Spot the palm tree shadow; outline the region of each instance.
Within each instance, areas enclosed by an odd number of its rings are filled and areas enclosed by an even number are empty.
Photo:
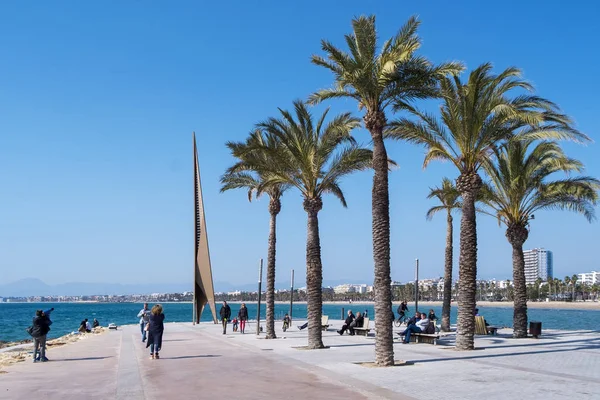
[[[174,359],[172,360],[179,359],[184,359],[203,358],[210,358],[221,357],[221,355],[213,355],[209,354],[207,355],[195,355],[185,356],[165,357],[161,357],[161,359]]]
[[[514,356],[530,355],[537,354],[547,354],[554,353],[569,352],[581,350],[593,350],[600,349],[600,344],[596,345],[582,346],[574,348],[562,349],[557,349],[541,350],[526,352],[515,352],[499,354],[494,354],[478,355],[458,357],[438,358],[427,359],[419,360],[413,360],[407,361],[415,364],[422,363],[427,363],[445,361],[475,360],[486,359],[490,359]]]

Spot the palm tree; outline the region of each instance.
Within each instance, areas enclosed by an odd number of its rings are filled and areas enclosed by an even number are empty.
[[[418,121],[402,118],[390,123],[386,136],[426,146],[425,167],[433,160],[448,160],[460,171],[455,184],[463,201],[460,236],[459,277],[459,302],[456,347],[460,350],[472,350],[474,346],[474,316],[477,268],[477,239],[475,203],[482,184],[479,169],[487,162],[490,152],[516,132],[523,137],[537,138],[544,137],[570,137],[576,135],[566,123],[565,117],[557,113],[555,105],[537,96],[520,95],[513,98],[508,97],[513,89],[533,90],[531,85],[523,80],[518,69],[509,68],[497,75],[493,74],[491,64],[484,64],[471,72],[467,82],[463,83],[458,76],[440,78],[440,87],[443,100],[441,107],[441,123],[433,115],[415,110],[410,110]]]
[[[256,126],[280,145],[276,147],[258,146],[259,153],[263,152],[267,155],[266,160],[252,155],[249,164],[267,173],[267,179],[260,185],[260,190],[265,190],[270,187],[284,184],[298,189],[303,197],[303,207],[307,214],[306,275],[308,306],[308,348],[312,349],[323,348],[321,325],[322,305],[322,270],[318,215],[323,206],[322,197],[326,193],[334,194],[346,208],[346,200],[339,185],[341,178],[353,172],[371,167],[372,163],[372,151],[356,146],[350,132],[360,124],[360,120],[346,113],[334,117],[329,123],[325,124],[326,110],[316,122],[302,101],[294,101],[295,117],[288,111],[279,109],[282,118],[270,118]]]
[[[570,285],[571,279],[569,276],[565,276],[564,281],[567,288],[568,291],[568,286]],[[566,296],[565,297],[566,299]],[[573,299],[572,300],[573,302]]]
[[[268,244],[266,301],[266,339],[276,339],[275,326],[275,283],[276,261],[276,222],[277,216],[281,210],[281,197],[290,186],[286,184],[273,184],[265,188],[264,184],[269,178],[269,173],[259,168],[255,170],[244,161],[251,153],[252,157],[262,158],[267,162],[267,154],[263,152],[250,153],[253,148],[264,146],[276,149],[278,145],[277,141],[264,136],[259,130],[251,133],[245,142],[228,142],[226,145],[234,156],[240,159],[235,165],[228,169],[221,179],[222,186],[221,192],[240,188],[248,190],[248,200],[252,202],[253,194],[257,198],[266,193],[269,198],[269,208],[270,220]]]
[[[575,295],[576,289],[576,285],[578,278],[576,274],[573,274],[571,278],[571,282],[573,287],[572,290],[573,290],[572,301],[574,301],[576,300]],[[593,213],[593,208],[592,211]]]
[[[351,98],[357,101],[360,110],[365,109],[363,120],[373,142],[373,164],[374,174],[372,190],[372,217],[375,301],[376,327],[376,364],[384,366],[394,364],[392,326],[389,322],[393,316],[391,295],[389,198],[388,181],[388,157],[384,142],[383,132],[387,123],[386,110],[395,101],[398,109],[408,106],[414,100],[436,96],[436,81],[438,76],[461,70],[461,64],[451,63],[434,66],[426,59],[415,55],[421,44],[417,32],[419,21],[413,17],[399,30],[396,36],[386,41],[378,52],[375,16],[362,16],[352,20],[353,32],[344,37],[350,53],[340,50],[328,41],[322,40],[322,49],[327,55],[327,59],[313,54],[312,62],[333,72],[336,85],[330,89],[321,90],[312,95],[308,101],[315,103],[334,98]]]
[[[428,197],[430,199],[436,197],[441,205],[435,206],[429,209],[426,216],[430,221],[436,213],[446,211],[447,228],[445,254],[444,287],[441,329],[443,331],[450,331],[450,321],[452,280],[453,258],[453,219],[452,212],[461,209],[460,194],[450,179],[443,178],[441,187],[431,188]]]
[[[551,209],[569,210],[582,214],[590,221],[594,218],[594,207],[598,198],[597,190],[600,186],[600,181],[587,177],[582,177],[552,180],[552,175],[558,172],[581,172],[583,165],[578,161],[567,157],[556,142],[543,141],[539,142],[511,140],[495,152],[495,163],[486,163],[485,169],[491,181],[482,191],[481,202],[491,208],[498,221],[506,226],[506,236],[513,249],[513,277],[515,289],[513,324],[515,338],[527,337],[527,295],[525,281],[525,266],[523,252],[523,244],[528,238],[530,222],[537,211]],[[542,281],[539,277],[535,282],[539,290]]]

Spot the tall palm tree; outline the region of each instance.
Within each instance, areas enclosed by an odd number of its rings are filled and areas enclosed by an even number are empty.
[[[565,276],[564,281],[566,288],[567,286],[567,292],[568,290],[568,286],[569,286],[571,282],[571,278],[569,276]],[[566,299],[566,295],[565,293],[565,297]]]
[[[450,331],[450,319],[452,287],[453,253],[453,219],[452,212],[459,210],[462,206],[460,199],[460,194],[450,179],[443,178],[441,187],[431,188],[428,197],[430,199],[436,197],[440,204],[429,209],[426,216],[430,221],[436,213],[446,211],[447,227],[445,255],[444,286],[441,331]]]
[[[260,186],[261,191],[272,186],[284,184],[299,190],[303,198],[303,207],[307,214],[306,274],[308,305],[308,347],[312,349],[323,348],[321,325],[322,305],[322,270],[318,215],[323,206],[322,197],[326,193],[334,194],[346,208],[346,201],[340,186],[340,179],[353,172],[370,168],[372,164],[372,151],[358,147],[351,135],[352,130],[360,125],[360,120],[347,113],[338,115],[325,124],[327,110],[315,121],[303,102],[294,101],[295,117],[288,111],[280,109],[281,117],[268,119],[256,126],[280,145],[276,148],[259,146],[260,151],[267,153],[267,160],[252,156],[249,164],[267,172],[267,178]]]
[[[476,291],[477,261],[477,241],[475,201],[482,185],[479,170],[487,161],[491,151],[517,132],[523,137],[537,138],[544,137],[571,137],[577,135],[568,124],[568,119],[558,113],[555,104],[536,96],[521,95],[510,98],[511,91],[518,89],[532,90],[531,85],[523,80],[518,69],[510,67],[497,75],[492,73],[492,64],[483,64],[471,72],[465,84],[458,76],[440,78],[440,87],[443,101],[440,108],[441,122],[433,115],[415,110],[411,110],[417,121],[406,118],[400,118],[390,123],[386,135],[392,138],[426,146],[425,167],[433,160],[448,160],[459,170],[456,186],[463,201],[460,234],[459,279],[459,302],[456,347],[460,350],[472,350],[474,346],[474,315]]]
[[[420,23],[415,17],[410,18],[394,37],[386,41],[378,52],[375,16],[362,16],[352,20],[353,33],[344,36],[349,54],[323,39],[321,48],[327,55],[327,59],[316,55],[312,56],[312,62],[331,71],[335,77],[334,88],[317,91],[309,100],[312,104],[334,98],[351,98],[357,101],[360,110],[365,109],[363,120],[373,142],[373,164],[374,174],[372,190],[372,215],[374,274],[376,329],[376,364],[385,366],[394,364],[392,326],[389,322],[393,316],[391,295],[389,198],[388,181],[388,157],[383,138],[383,132],[387,122],[386,110],[395,101],[398,108],[408,107],[413,100],[436,96],[437,76],[462,70],[461,64],[451,63],[434,66],[426,59],[415,54],[421,44],[417,29]]]
[[[523,253],[523,244],[528,239],[530,222],[537,211],[551,209],[570,210],[581,214],[590,222],[594,217],[594,206],[598,199],[597,191],[600,187],[600,181],[589,177],[581,177],[561,179],[553,179],[553,174],[560,172],[580,172],[584,166],[578,161],[567,157],[556,142],[545,141],[539,142],[511,140],[495,152],[495,163],[488,163],[484,166],[491,183],[485,185],[482,191],[481,202],[491,208],[498,221],[506,226],[506,236],[513,249],[513,278],[515,287],[513,325],[515,338],[527,337],[527,294],[525,282],[525,265]],[[539,277],[535,282],[539,291],[542,281]]]
[[[261,146],[269,147],[275,149],[278,145],[277,141],[264,136],[259,130],[251,133],[245,142],[228,142],[226,145],[234,156],[240,160],[228,169],[221,179],[222,186],[221,192],[240,188],[248,190],[248,200],[252,201],[253,195],[257,198],[266,193],[269,198],[269,209],[270,219],[268,245],[267,268],[266,309],[266,339],[276,339],[275,326],[275,285],[276,263],[276,224],[277,216],[281,210],[281,197],[290,186],[286,184],[276,184],[266,187],[262,186],[269,178],[269,171],[261,170],[259,165],[248,165],[245,160],[251,153],[254,158],[261,158],[266,162],[268,155],[264,152],[257,151],[253,155],[250,150]]]
[[[571,278],[572,290],[572,301],[574,301],[576,300],[575,295],[576,289],[576,285],[578,278],[576,274],[573,274]]]

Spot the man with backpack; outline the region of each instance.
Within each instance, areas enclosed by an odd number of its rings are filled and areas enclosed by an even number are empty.
[[[45,353],[46,347],[46,340],[47,334],[50,330],[50,321],[41,309],[36,311],[36,316],[33,318],[31,330],[30,334],[34,340],[34,347],[33,362],[45,362],[49,361],[46,357]]]

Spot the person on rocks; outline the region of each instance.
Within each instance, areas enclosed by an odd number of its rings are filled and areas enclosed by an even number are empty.
[[[246,322],[248,319],[248,310],[246,307],[245,303],[242,303],[240,308],[238,312],[238,317],[240,329],[240,331],[243,335],[245,332],[245,328]]]
[[[219,312],[221,318],[223,329],[223,334],[226,334],[227,323],[231,316],[231,311],[230,307],[225,300],[224,302],[223,300],[223,304]]]
[[[100,325],[97,319],[95,318],[94,318],[92,326],[93,326],[93,328],[99,327]]]
[[[34,347],[33,362],[45,362],[49,361],[46,357],[45,353],[46,347],[46,342],[47,334],[50,330],[50,325],[48,317],[44,314],[42,310],[36,310],[36,316],[33,318],[32,323],[31,335],[34,341]]]

